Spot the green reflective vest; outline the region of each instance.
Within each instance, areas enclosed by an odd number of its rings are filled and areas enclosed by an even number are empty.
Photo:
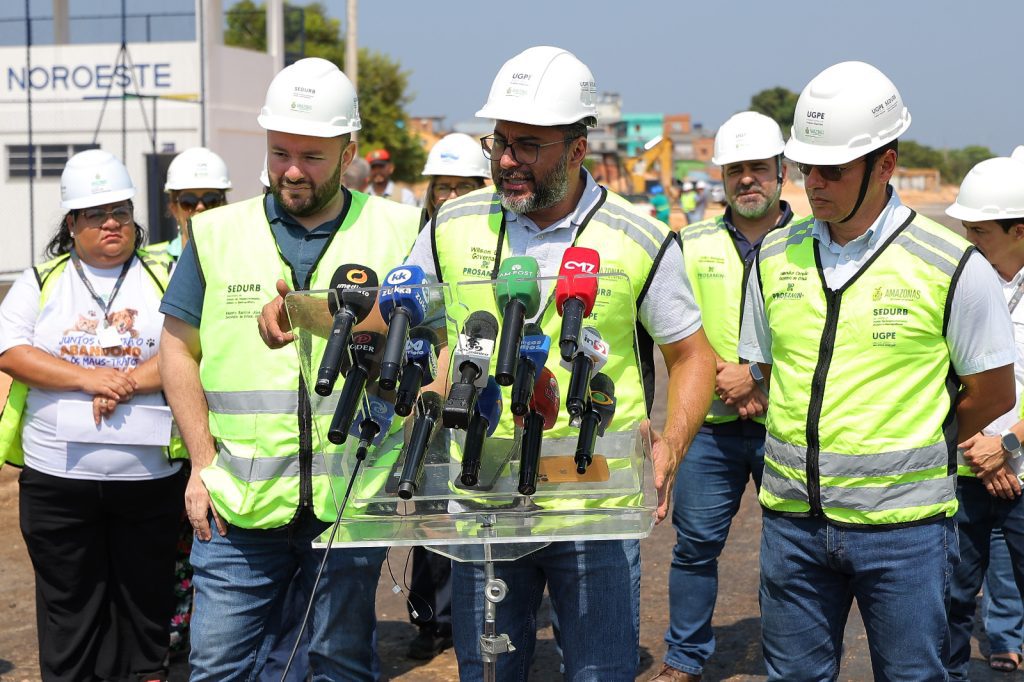
[[[0,466],[6,463],[16,466],[23,466],[24,460],[21,437],[22,425],[29,387],[23,383],[16,380],[12,382],[6,403],[0,416]],[[33,268],[40,290],[39,306],[40,312],[52,294],[53,288],[70,259],[70,254],[64,254]],[[169,281],[170,261],[165,254],[151,254],[147,250],[139,249],[135,253],[158,293],[162,295]],[[173,437],[167,450],[169,459],[186,459],[188,455],[179,436]]]
[[[675,236],[663,223],[637,213],[626,200],[604,189],[604,197],[578,231],[574,245],[593,248],[601,254],[601,272],[625,274],[625,277],[602,277],[593,311],[583,324],[596,328],[609,346],[609,358],[602,371],[614,382],[617,405],[610,431],[635,430],[648,413],[645,390],[645,378],[654,379],[650,363],[652,348],[648,336],[645,348],[636,347],[637,313],[656,265],[667,248],[679,248]],[[506,235],[503,210],[493,189],[486,188],[444,203],[432,227],[435,262],[440,282],[453,283],[494,279],[502,257],[512,253]],[[447,308],[449,348],[455,349],[461,328],[469,314],[482,309],[501,319],[490,285],[457,286],[458,304]],[[554,303],[554,285],[549,296],[541,302],[543,312],[538,323],[554,343],[546,365],[557,379],[563,404],[571,373],[561,367],[557,344],[561,322]],[[545,441],[564,437],[575,439],[579,431],[569,426],[568,414],[563,408],[554,427],[545,432]],[[506,410],[493,437],[512,438],[515,432],[512,414]],[[634,497],[587,501],[584,506],[609,506]],[[560,501],[537,497],[532,500],[543,507],[564,506]],[[510,404],[509,388],[503,390],[504,405]],[[611,459],[609,467],[629,463]],[[653,383],[646,387],[653,397]]]
[[[900,524],[955,514],[955,433],[943,430],[953,423],[955,387],[945,337],[947,302],[971,249],[967,242],[935,222],[912,214],[857,274],[838,291],[827,289],[818,260],[811,218],[767,235],[758,256],[758,274],[772,339],[772,396],[768,416],[764,475],[759,500],[766,509],[797,514],[821,514],[836,522],[858,525]]]
[[[293,290],[326,290],[338,265],[355,261],[376,271],[381,278],[406,257],[417,234],[419,210],[353,191],[340,223],[305,282],[299,282],[278,249],[266,215],[263,196],[232,204],[192,218],[192,239],[205,285],[203,312],[199,330],[202,352],[200,375],[209,408],[209,426],[218,451],[212,463],[200,473],[218,513],[230,524],[248,528],[273,528],[287,524],[301,507],[311,506],[319,519],[334,521],[347,484],[342,465],[342,449],[330,446],[325,437],[339,393],[312,406],[302,378],[296,348],[267,349],[257,332],[256,318],[264,305],[276,297],[275,281],[283,278]],[[323,353],[325,339],[304,332],[297,341],[304,356],[317,361]]]
[[[750,267],[743,260],[723,216],[685,226],[680,232],[686,272],[702,315],[702,325],[713,349],[726,362],[738,362],[738,342],[747,275]],[[715,394],[709,413],[704,420],[709,423],[722,423],[739,419],[737,409],[727,405]],[[755,417],[755,422],[764,423],[764,417]]]
[[[691,212],[696,209],[697,201],[696,193],[692,191],[683,192],[680,197],[680,202],[682,210],[686,213]]]

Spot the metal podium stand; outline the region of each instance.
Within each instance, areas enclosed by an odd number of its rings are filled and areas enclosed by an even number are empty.
[[[594,460],[601,462],[596,475],[579,477],[570,466],[577,441],[575,429],[562,438],[544,438],[537,494],[527,497],[517,493],[521,430],[485,440],[478,484],[468,489],[459,482],[464,431],[439,429],[429,444],[422,480],[413,499],[403,500],[397,494],[397,482],[404,463],[404,444],[414,415],[392,423],[389,432],[378,437],[358,471],[348,500],[342,498],[356,465],[357,436],[337,446],[326,438],[343,380],[341,376],[332,396],[320,397],[312,389],[331,323],[327,300],[337,295],[332,291],[300,291],[286,296],[286,305],[313,414],[314,450],[324,471],[331,472],[334,506],[341,516],[332,546],[422,546],[457,561],[484,563],[485,624],[479,641],[486,680],[495,680],[497,657],[516,648],[507,634],[496,632],[496,610],[508,593],[507,585],[495,575],[495,562],[516,560],[553,542],[582,540],[643,539],[651,533],[657,504],[650,461],[651,444],[637,422],[618,417],[597,441]],[[449,318],[464,319],[471,312],[459,300],[469,287],[495,287],[494,281],[424,286],[437,310],[442,302]],[[619,273],[598,273],[602,295],[621,298],[614,309],[631,311],[630,324],[636,318],[628,280]],[[553,291],[557,278],[538,278],[542,293]],[[553,343],[548,367],[558,364],[557,343]],[[634,348],[610,350],[632,360]],[[315,544],[326,547],[330,529]],[[566,422],[564,406],[555,430]],[[506,409],[500,419],[512,421],[512,414]],[[444,342],[445,332],[440,329],[437,336]]]

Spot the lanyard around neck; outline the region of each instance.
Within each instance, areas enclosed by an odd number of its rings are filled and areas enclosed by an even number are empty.
[[[104,327],[109,321],[109,313],[116,296],[120,289],[125,279],[127,273],[135,256],[134,252],[130,255],[128,260],[123,264],[121,271],[109,296],[106,302],[98,295],[92,284],[86,276],[78,255],[73,247],[70,252],[70,258],[80,278],[94,300],[103,312]]]

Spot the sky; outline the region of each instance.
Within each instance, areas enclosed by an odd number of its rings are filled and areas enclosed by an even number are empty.
[[[1024,81],[1018,47],[1024,19],[1024,2],[1017,0],[858,0],[696,2],[692,0],[518,0],[512,4],[478,0],[361,0],[358,21],[360,45],[391,56],[408,72],[411,101],[407,110],[413,116],[444,116],[446,126],[468,119],[482,106],[493,78],[504,61],[527,47],[549,43],[572,51],[591,68],[600,91],[619,92],[626,112],[691,113],[693,121],[713,130],[734,113],[748,108],[751,94],[779,84],[798,93],[813,76],[833,63],[855,59],[873,63],[896,84],[914,120],[905,138],[940,148],[981,144],[1004,156],[1024,140]],[[129,13],[190,12],[194,4],[188,0],[127,0]],[[70,0],[70,15],[116,13],[120,4],[112,0]],[[0,10],[0,42],[16,28],[16,22],[2,20],[24,18],[24,1],[8,0]],[[321,0],[329,15],[344,20],[346,0]],[[29,0],[31,15],[50,15],[50,0]],[[187,19],[167,17],[160,20],[168,29],[188,23]],[[104,21],[112,31],[118,22]]]

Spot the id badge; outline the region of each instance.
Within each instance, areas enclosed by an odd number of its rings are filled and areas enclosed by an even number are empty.
[[[105,325],[100,327],[97,334],[99,344],[102,348],[107,349],[122,346],[122,339],[113,326]]]

